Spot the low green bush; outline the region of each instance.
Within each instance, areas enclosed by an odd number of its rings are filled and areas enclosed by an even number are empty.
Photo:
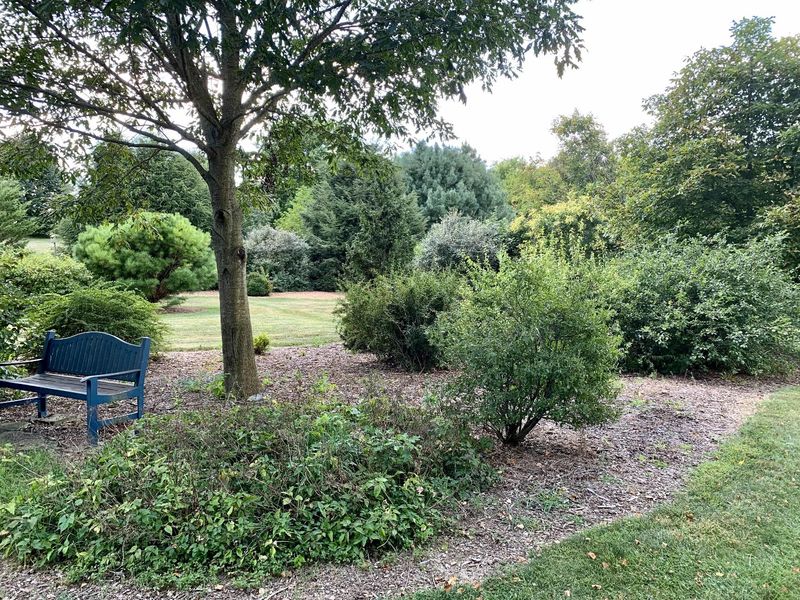
[[[262,297],[271,295],[273,288],[273,284],[269,275],[264,272],[253,272],[247,275],[247,288],[248,296]]]
[[[24,251],[18,252],[7,251],[0,254],[0,280],[18,289],[20,293],[28,297],[51,293],[58,294],[65,294],[82,287],[89,285],[93,280],[92,275],[84,265],[71,257],[40,253],[33,253]]]
[[[78,289],[68,294],[42,296],[39,302],[26,312],[31,325],[28,343],[28,355],[38,355],[41,351],[41,342],[46,331],[53,330],[60,336],[65,337],[88,331],[101,331],[110,333],[130,343],[137,343],[144,336],[152,338],[152,351],[154,355],[163,349],[166,327],[160,319],[157,306],[145,300],[137,293],[108,286],[99,286]]]
[[[353,351],[374,353],[383,360],[410,370],[425,370],[439,366],[440,350],[429,340],[428,331],[440,313],[448,308],[455,299],[461,278],[453,272],[413,271],[380,276],[368,283],[352,283],[347,288],[345,298],[336,310],[339,321],[338,329],[345,347]]]
[[[267,333],[261,333],[263,334],[256,335],[253,340],[254,350],[257,355],[262,355],[266,353],[269,348],[270,344],[270,339]]]
[[[575,280],[569,263],[544,248],[525,255],[517,261],[502,257],[498,271],[473,269],[469,284],[463,287],[461,301],[439,318],[432,333],[436,344],[442,348],[446,364],[459,370],[450,393],[463,411],[472,413],[505,443],[516,445],[543,419],[574,427],[598,424],[613,418],[615,412],[610,402],[617,394],[617,367],[619,340],[608,329],[609,314],[590,298],[585,286]]]
[[[595,275],[602,298],[614,312],[624,340],[624,369],[634,372],[681,373],[710,371],[753,374],[777,373],[795,369],[800,355],[800,289],[781,268],[782,250],[779,240],[754,241],[745,246],[737,247],[718,240],[681,242],[671,237],[650,246],[636,248],[610,261]]]
[[[276,229],[266,225],[255,228],[249,232],[245,238],[245,246],[248,257],[248,266],[254,271],[267,273],[277,291],[293,291],[309,289],[309,247],[307,242],[295,233]]]
[[[223,575],[253,582],[256,578],[315,561],[352,562],[426,541],[445,523],[448,503],[490,483],[493,472],[482,462],[480,444],[452,419],[430,409],[410,408],[374,398],[357,404],[271,404],[148,418],[112,440],[78,467],[33,480],[25,492],[0,506],[0,551],[24,563],[39,565],[65,563],[72,578],[122,573],[149,584],[191,586]]]

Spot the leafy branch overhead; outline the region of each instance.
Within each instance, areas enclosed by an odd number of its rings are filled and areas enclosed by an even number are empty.
[[[136,145],[178,150],[202,172],[205,168],[177,141],[186,140],[206,152],[211,148],[210,130],[239,137],[254,133],[262,123],[292,114],[332,118],[386,135],[409,135],[412,128],[446,127],[435,114],[438,96],[462,97],[467,83],[480,79],[488,89],[498,76],[514,76],[527,52],[555,54],[559,71],[575,65],[581,50],[579,18],[570,7],[574,0],[356,2],[352,1],[278,3],[249,1],[139,1],[135,2],[6,0],[0,4],[0,24],[5,32],[0,44],[0,105],[13,117],[97,139],[105,138],[104,128],[123,128],[139,137]]]

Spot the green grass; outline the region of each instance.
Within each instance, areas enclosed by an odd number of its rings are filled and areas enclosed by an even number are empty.
[[[773,395],[735,438],[725,443],[714,458],[694,471],[686,490],[674,502],[643,517],[625,519],[610,525],[592,528],[550,547],[524,564],[485,582],[478,590],[456,584],[450,592],[438,591],[417,595],[416,600],[446,599],[452,597],[489,600],[554,599],[558,598],[623,599],[800,599],[800,388],[793,388]]]
[[[251,297],[249,301],[254,335],[268,333],[272,346],[318,345],[340,340],[332,313],[338,298],[333,295],[303,298],[279,295],[268,297]],[[169,312],[162,315],[170,330],[167,337],[167,349],[175,350],[217,349],[221,347],[218,299],[216,295],[190,295],[179,310],[193,312]]]
[[[37,253],[54,253],[55,246],[56,242],[51,238],[31,237],[26,239],[26,248],[31,251]]]

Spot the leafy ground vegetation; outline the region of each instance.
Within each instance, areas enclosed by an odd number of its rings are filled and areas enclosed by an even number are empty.
[[[444,510],[455,499],[486,485],[493,472],[482,462],[478,443],[451,417],[420,408],[402,407],[379,398],[345,405],[318,397],[305,404],[242,406],[229,411],[202,411],[148,419],[144,424],[114,438],[101,451],[75,467],[53,469],[43,454],[16,454],[7,446],[0,462],[0,549],[21,562],[39,565],[64,563],[73,577],[92,577],[121,572],[150,584],[192,585],[220,575],[243,578],[273,574],[314,561],[352,562],[428,540],[446,521]],[[44,473],[31,482],[30,473]]]
[[[794,388],[775,394],[730,442],[725,443],[713,460],[698,468],[685,490],[676,501],[642,517],[629,518],[610,525],[587,530],[534,556],[530,563],[474,586],[451,583],[448,592],[425,593],[415,597],[422,600],[457,597],[505,600],[570,597],[575,598],[663,599],[794,598],[800,586],[800,549],[796,544],[800,531],[797,515],[800,508],[800,389]]]

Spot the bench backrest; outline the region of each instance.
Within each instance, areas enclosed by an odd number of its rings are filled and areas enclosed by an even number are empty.
[[[140,375],[121,376],[117,379],[142,384],[147,366],[150,342],[149,338],[143,338],[140,345],[130,344],[113,335],[102,332],[87,332],[64,338],[56,338],[54,332],[50,331],[45,337],[44,350],[40,371],[80,376],[86,376],[140,369]]]

